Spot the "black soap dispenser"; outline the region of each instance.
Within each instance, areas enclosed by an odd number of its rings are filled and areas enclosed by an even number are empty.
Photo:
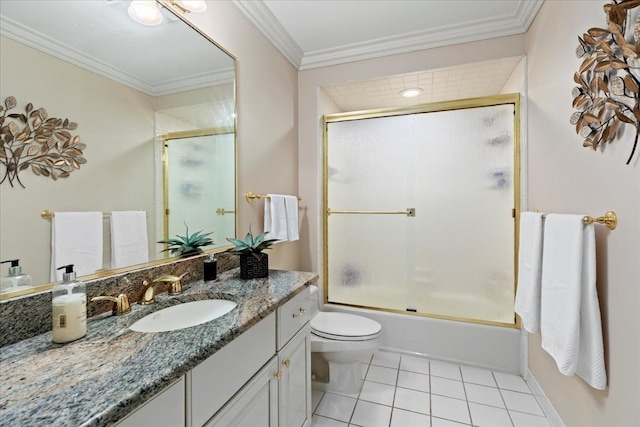
[[[215,258],[215,254],[210,254],[208,259],[204,260],[204,281],[212,281],[217,279],[217,259]]]

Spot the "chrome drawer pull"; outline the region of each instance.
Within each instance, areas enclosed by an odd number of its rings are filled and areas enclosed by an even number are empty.
[[[299,311],[299,313],[293,313],[292,316],[294,318],[300,317],[304,315],[305,314],[305,310],[304,308],[300,308]]]

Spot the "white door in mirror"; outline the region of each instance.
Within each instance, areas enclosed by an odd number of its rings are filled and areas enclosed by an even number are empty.
[[[216,319],[226,314],[235,308],[238,305],[232,301],[217,299],[209,299],[184,303],[173,306],[151,313],[132,324],[129,328],[134,331],[152,333],[176,330],[194,326]]]

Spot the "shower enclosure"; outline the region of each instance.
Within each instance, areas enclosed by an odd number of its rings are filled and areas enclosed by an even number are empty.
[[[401,109],[325,115],[324,173],[324,231],[325,301],[337,304],[505,326],[515,326],[514,310],[517,221],[519,211],[519,95],[515,94],[448,102]]]
[[[235,136],[233,131],[210,129],[202,130],[170,133],[163,136],[164,148],[163,156],[164,160],[164,238],[177,235],[184,236],[186,223],[191,234],[197,231],[216,232],[211,237],[217,243],[205,249],[226,246],[225,236],[235,236],[235,195],[234,191],[235,169]]]

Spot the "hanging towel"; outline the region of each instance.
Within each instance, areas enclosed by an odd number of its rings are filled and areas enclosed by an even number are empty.
[[[298,197],[290,195],[285,195],[285,205],[287,225],[287,241],[294,241],[299,240],[298,219]]]
[[[62,279],[63,270],[55,270],[59,267],[70,264],[74,264],[74,270],[78,276],[93,274],[103,267],[103,216],[101,212],[55,212],[52,221],[52,238],[51,271],[50,279],[53,283]]]
[[[541,324],[542,346],[555,360],[560,372],[565,375],[571,376],[577,373],[593,387],[599,389],[606,388],[600,312],[596,290],[595,253],[595,237],[593,224],[583,226],[583,215],[569,215],[549,214],[545,219],[541,287]]]
[[[110,224],[111,236],[111,268],[115,269],[138,264],[149,262],[149,253],[147,229],[146,212],[142,211],[120,211],[118,212],[112,212]]]
[[[279,239],[280,241],[284,241],[288,240],[288,232],[287,215],[285,205],[285,195],[269,194],[265,200],[264,223],[264,231],[269,233],[266,238],[269,239]]]
[[[515,302],[515,311],[521,316],[523,327],[530,333],[537,333],[540,328],[540,297],[543,238],[543,214],[535,212],[522,212],[520,218],[518,265],[518,284]]]

